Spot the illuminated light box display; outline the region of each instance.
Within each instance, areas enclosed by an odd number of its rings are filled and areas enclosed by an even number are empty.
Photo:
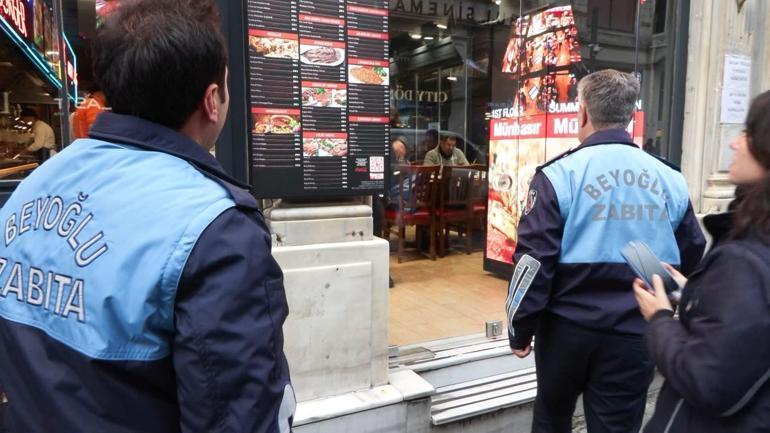
[[[517,228],[519,219],[527,204],[530,183],[537,167],[578,145],[577,98],[578,73],[585,75],[589,72],[582,64],[578,34],[571,6],[552,8],[537,14],[523,17],[517,21],[503,59],[502,73],[512,75],[518,85],[509,107],[493,110],[490,122],[490,151],[487,237],[484,266],[486,270],[509,274],[512,270],[513,256],[517,242]],[[639,101],[634,119],[627,128],[636,143],[641,146],[643,134],[644,116]]]

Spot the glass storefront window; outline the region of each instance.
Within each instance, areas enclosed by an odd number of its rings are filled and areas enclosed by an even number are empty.
[[[11,0],[7,8],[0,8],[0,72],[0,182],[4,182],[1,189],[0,197],[14,188],[18,180],[25,177],[40,164],[55,154],[56,150],[67,144],[62,138],[62,120],[66,121],[59,112],[59,99],[65,79],[69,84],[69,99],[74,103],[77,94],[76,85],[76,57],[55,23],[52,2],[44,0]],[[63,56],[60,50],[63,40],[68,50]],[[66,70],[62,68],[62,58],[68,63]]]
[[[577,83],[583,76],[598,70],[610,68],[636,73],[643,85],[635,119],[628,127],[639,147],[677,163],[681,153],[682,95],[686,38],[676,30],[690,4],[684,0],[582,0],[501,2],[501,6],[482,1],[422,2],[412,2],[391,2],[391,137],[406,136],[410,162],[419,163],[444,133],[452,133],[471,163],[479,163],[488,178],[489,195],[483,220],[473,226],[471,255],[466,255],[456,234],[450,234],[448,255],[431,262],[415,252],[403,263],[391,262],[391,274],[396,286],[391,290],[392,344],[402,344],[483,332],[485,321],[504,320],[503,308],[516,242],[516,224],[528,198],[528,186],[537,166],[579,144],[577,137]],[[420,230],[406,235],[416,248]],[[470,319],[455,303],[473,312]],[[454,324],[437,331],[438,323]]]

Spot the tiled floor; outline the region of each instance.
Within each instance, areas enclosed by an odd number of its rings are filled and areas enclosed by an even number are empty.
[[[390,291],[390,309],[389,340],[391,345],[402,345],[485,332],[485,322],[489,320],[501,320],[505,323],[504,305],[507,294],[508,281],[483,271],[483,252],[478,252],[468,255],[459,250],[453,250],[449,256],[432,261],[422,256],[410,255],[399,265],[395,255],[391,254],[391,276],[397,284]]]

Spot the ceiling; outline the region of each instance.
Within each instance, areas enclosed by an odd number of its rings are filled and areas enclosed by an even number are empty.
[[[23,56],[18,48],[10,39],[3,37],[0,41],[0,92],[11,91],[10,98],[11,103],[28,104],[55,104],[54,98],[58,95],[54,86],[45,80],[29,60]]]

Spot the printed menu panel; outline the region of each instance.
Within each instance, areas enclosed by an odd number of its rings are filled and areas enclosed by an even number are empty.
[[[299,198],[378,194],[385,190],[389,152],[389,48],[387,0],[287,0],[282,1],[248,0],[247,4],[249,89],[251,121],[250,146],[251,181],[255,195],[262,198]]]

